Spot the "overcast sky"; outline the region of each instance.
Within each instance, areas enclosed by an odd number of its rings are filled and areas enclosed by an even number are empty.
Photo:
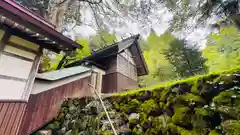
[[[121,19],[117,20],[125,23],[123,24],[126,24],[120,27],[110,27],[109,29],[111,32],[116,34],[120,41],[121,37],[125,38],[131,35],[129,34],[136,34],[140,33],[143,38],[145,38],[150,34],[151,28],[159,35],[160,35],[166,31],[169,27],[173,16],[166,8],[160,6],[156,8],[147,16],[150,21],[146,24],[142,24],[141,21],[135,20],[133,18],[125,17],[126,18],[119,20]],[[70,34],[71,36],[78,35],[84,38],[96,34],[97,27],[94,19],[93,14],[90,9],[86,9],[81,11],[82,15],[82,22],[84,22],[85,23],[80,26],[75,27],[74,31],[71,31]],[[190,42],[196,43],[198,45],[202,48],[206,47],[205,46],[206,41],[206,37],[210,32],[209,27],[208,25],[204,25],[193,30],[176,33],[173,35],[187,39]],[[209,20],[207,24],[211,24],[215,21],[216,21],[216,18],[214,18]],[[195,23],[196,23],[194,20],[190,20],[188,24],[191,25]]]

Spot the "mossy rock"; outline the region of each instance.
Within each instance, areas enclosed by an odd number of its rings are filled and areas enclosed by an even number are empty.
[[[145,135],[161,135],[162,132],[158,130],[157,130],[154,128],[151,128],[147,129],[148,130],[143,134]],[[140,134],[142,135],[142,134],[144,133]]]
[[[204,108],[206,107],[201,107],[203,108],[195,108],[194,111],[196,115],[198,115],[206,117],[207,116],[208,117],[212,117],[214,115],[214,111],[212,110],[208,107]]]
[[[240,121],[234,120],[226,120],[228,121],[224,121],[222,124],[223,130],[226,135],[239,135],[240,133]]]
[[[219,85],[224,87],[225,88],[230,86],[231,88],[232,85],[239,84],[240,83],[239,80],[240,78],[238,74],[224,74],[222,75],[213,81],[217,84],[219,84]]]
[[[120,111],[120,107],[119,103],[114,103],[113,106],[115,110],[119,112]]]
[[[152,98],[152,94],[153,96],[152,91],[146,90],[147,91],[142,91],[137,94],[136,93],[136,98],[141,101],[144,101],[149,99]]]
[[[208,135],[222,135],[222,133],[218,132],[220,131],[215,130],[211,130]]]
[[[213,80],[218,76],[211,75],[213,76],[209,75],[211,76],[201,77],[203,78],[198,78],[193,84],[191,89],[191,93],[202,96],[204,100],[208,103],[210,103],[211,102],[213,97],[219,93],[217,93],[218,91],[218,87],[215,86]]]
[[[235,119],[240,120],[240,109],[239,107],[231,106],[221,106],[217,107],[216,111],[222,114],[224,116],[221,116],[225,119],[223,120],[231,119]]]
[[[176,84],[172,86],[171,85],[170,91],[178,94],[182,94],[189,93],[191,90],[192,84],[189,82],[185,83],[187,82],[183,82],[183,83]]]
[[[146,100],[145,102],[141,104],[140,108],[140,112],[141,111],[148,115],[154,115],[155,116],[161,114],[161,110],[158,104],[154,99],[149,99],[151,100]]]
[[[204,119],[204,116],[198,115],[192,115],[190,120],[193,128],[194,129],[197,131],[202,131],[209,127],[209,122],[208,121]]]
[[[232,105],[240,106],[240,92],[237,90],[226,90],[228,91],[224,91],[222,92],[218,95],[214,97],[213,101],[215,104],[216,105],[223,105],[234,106]]]
[[[169,92],[169,89],[165,88],[161,90],[160,95],[160,99],[159,100],[163,102],[166,102],[167,96]]]
[[[187,130],[184,128],[176,125],[172,123],[168,123],[170,124],[167,124],[167,126],[166,130],[167,134],[172,135],[203,135],[205,134],[194,131]]]
[[[50,129],[55,131],[56,130],[60,129],[60,125],[61,123],[57,121],[55,121],[45,127],[45,129]]]
[[[186,103],[190,106],[201,106],[205,104],[206,103],[204,99],[201,97],[197,95],[191,94],[193,93],[190,93],[182,95],[179,97],[178,98],[175,102],[177,103],[182,102],[186,104]]]
[[[159,135],[157,134],[163,134],[165,131],[167,124],[171,122],[171,118],[168,116],[160,115],[162,116],[155,117],[153,118],[152,123],[152,128],[156,131],[152,133]]]
[[[139,123],[139,120],[135,119],[131,119],[130,121],[129,119],[129,128],[132,129]]]
[[[165,88],[161,88],[153,90],[151,92],[151,98],[157,100],[155,101],[160,101],[164,102],[164,100],[161,100],[161,97],[163,93],[164,89]]]
[[[172,122],[175,124],[183,126],[189,126],[190,123],[191,125],[190,120],[189,112],[191,110],[187,107],[181,106],[177,106],[174,108],[174,112],[175,112],[173,116],[172,117]]]
[[[120,103],[119,109],[120,107],[120,112],[123,112],[128,114],[132,113],[137,112],[140,105],[141,105],[139,101],[137,99],[133,99],[131,100],[127,103]]]

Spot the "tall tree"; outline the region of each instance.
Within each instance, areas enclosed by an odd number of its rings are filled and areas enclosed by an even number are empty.
[[[170,47],[169,48],[165,50],[164,54],[166,59],[170,61],[168,62],[174,66],[174,70],[176,73],[180,78],[192,76],[198,74],[205,73],[207,69],[207,68],[204,63],[206,61],[202,56],[201,50],[200,52],[199,49],[194,46],[188,46],[186,45],[186,41],[177,39],[176,39],[170,43]]]
[[[102,30],[100,31],[94,36],[90,37],[89,42],[89,46],[90,44],[91,49],[95,50],[105,47],[105,46],[113,44],[115,41],[116,43],[117,38],[116,38],[115,34],[112,34],[106,31]]]
[[[175,74],[173,70],[173,67],[169,62],[164,56],[164,50],[169,48],[169,44],[176,38],[169,33],[164,33],[163,35],[159,36],[153,31],[152,31],[148,38],[144,41],[140,42],[147,44],[147,46],[143,46],[143,51],[144,57],[149,69],[149,75],[139,78],[141,87],[142,86],[148,86],[158,84],[161,82],[167,81],[176,78]]]
[[[103,29],[107,29],[108,30],[114,28],[118,28],[121,26],[126,25],[131,21],[140,22],[144,25],[148,25],[150,20],[149,21],[148,15],[155,12],[157,8],[158,9],[162,8],[156,0],[143,0],[145,1],[131,0],[128,1],[124,0],[14,0],[27,7],[35,12],[39,13],[43,17],[55,25],[59,31],[64,32],[62,31],[67,31],[67,27],[63,27],[69,24],[74,24],[74,26],[80,25],[85,23],[83,19],[84,13],[86,10],[91,11],[91,16],[93,16],[93,20],[95,21],[94,25]],[[85,24],[87,25],[91,25],[93,24]]]
[[[234,26],[226,26],[228,27],[224,27],[220,28],[220,32],[218,33],[213,33],[209,36],[206,48],[203,51],[203,55],[207,60],[206,64],[209,68],[209,71],[212,72],[220,71],[236,67],[240,65],[240,47],[239,49],[240,43],[240,33],[236,27]]]
[[[57,26],[60,31],[67,31],[66,27],[63,27],[65,24],[74,23],[74,26],[86,23],[82,19],[84,9],[91,10],[95,21],[97,26],[108,30],[111,28],[119,28],[119,26],[126,25],[129,23],[129,20],[140,23],[143,28],[147,25],[153,25],[162,20],[160,15],[158,14],[159,10],[165,7],[173,14],[172,26],[174,31],[176,27],[188,29],[189,21],[193,22],[192,20],[199,23],[193,23],[197,25],[199,24],[203,24],[198,22],[206,22],[207,19],[213,16],[217,16],[222,19],[229,19],[234,21],[240,27],[240,22],[238,18],[239,8],[240,3],[239,0],[140,0],[142,1],[136,0],[15,0],[32,10],[39,13],[42,16]],[[153,24],[150,16],[154,16],[155,23]]]

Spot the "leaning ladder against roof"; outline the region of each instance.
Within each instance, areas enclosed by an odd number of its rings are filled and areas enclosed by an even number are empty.
[[[94,91],[94,92],[97,96],[100,101],[105,113],[106,113],[106,115],[110,124],[112,129],[114,133],[114,135],[117,135],[117,133],[111,119],[110,118],[106,108],[100,95],[96,89],[94,87],[94,85],[93,87],[90,83],[89,85]]]

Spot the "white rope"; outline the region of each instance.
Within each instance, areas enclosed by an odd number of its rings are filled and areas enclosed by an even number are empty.
[[[99,99],[104,110],[104,112],[105,112],[109,122],[114,133],[114,135],[117,135],[117,133],[113,124],[110,118],[106,108],[102,100],[100,95],[94,87],[90,84],[88,85],[92,88]]]

